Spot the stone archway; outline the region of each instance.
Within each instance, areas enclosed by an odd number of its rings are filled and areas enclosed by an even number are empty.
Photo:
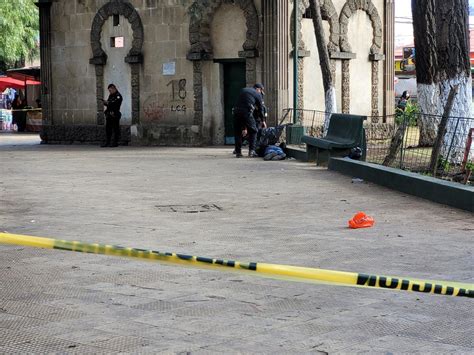
[[[132,47],[125,58],[125,62],[130,64],[131,68],[132,106],[132,124],[138,123],[139,119],[139,67],[143,60],[142,48],[144,39],[144,32],[142,22],[140,16],[131,3],[125,0],[112,0],[100,8],[93,19],[90,38],[93,56],[90,60],[90,64],[94,64],[96,73],[96,94],[99,99],[104,91],[104,67],[107,62],[107,56],[102,47],[101,40],[101,36],[102,28],[108,18],[114,15],[121,15],[125,17],[131,25],[133,33]],[[98,100],[97,109],[97,123],[100,125],[104,123],[103,104]]]
[[[371,0],[347,0],[341,12],[339,20],[340,26],[340,47],[342,52],[351,52],[351,47],[348,38],[348,26],[350,17],[357,11],[361,10],[367,13],[371,22],[373,31],[372,44],[370,49],[369,58],[372,62],[371,79],[371,98],[372,96],[371,105],[373,118],[372,123],[376,121],[379,114],[378,102],[379,98],[378,87],[379,61],[385,59],[382,52],[383,34],[382,22],[375,6]],[[343,103],[342,101],[343,112],[349,111],[350,105],[350,79],[349,81],[350,71],[349,60],[344,60],[342,67],[342,81]]]
[[[242,50],[238,54],[240,58],[245,58],[246,64],[246,82],[248,86],[256,82],[256,57],[258,57],[259,17],[253,0],[209,0],[205,2],[196,0],[187,10],[190,16],[189,35],[189,39],[191,46],[187,56],[188,60],[193,61],[193,66],[194,114],[194,124],[202,126],[203,120],[203,111],[202,62],[213,60],[214,57],[210,34],[210,27],[217,9],[223,4],[232,4],[240,7],[245,15],[247,29],[246,34],[246,39],[242,46]]]
[[[329,23],[329,42],[327,46],[329,54],[339,51],[339,19],[338,14],[331,0],[321,0],[320,3],[321,13],[322,19]],[[302,38],[302,29],[301,18],[298,23],[299,43],[299,50],[302,55],[299,55],[298,64],[298,109],[304,109],[304,57],[309,55],[306,51],[305,44]],[[294,7],[290,17],[290,38],[293,49],[294,47]],[[309,0],[302,0],[299,4],[299,11],[302,16],[309,7]],[[330,60],[332,75],[335,81],[336,64],[334,59]]]
[[[320,4],[322,19],[328,22],[330,28],[328,48],[329,52],[334,52],[339,50],[339,17],[337,12],[331,0],[321,0]],[[294,8],[291,13],[290,24],[290,37],[292,45],[294,46],[294,36],[293,32],[294,24],[293,26],[294,16]],[[299,3],[299,10],[302,15],[309,7],[309,0],[304,0]],[[298,24],[298,29],[301,37],[301,21]],[[301,39],[300,45],[301,48],[304,49],[304,43]]]

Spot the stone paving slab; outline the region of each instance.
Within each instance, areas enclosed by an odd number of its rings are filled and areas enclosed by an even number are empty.
[[[22,145],[9,136],[0,144],[0,229],[8,232],[146,248],[246,261],[269,262],[360,272],[473,282],[473,234],[472,214],[405,195],[371,184],[352,184],[350,178],[296,161],[264,162],[258,159],[233,159],[230,148],[136,148],[100,149],[96,147]],[[471,300],[429,295],[288,282],[231,273],[184,268],[113,257],[0,245],[0,353],[112,354],[117,353],[408,353],[474,353],[472,318],[474,314]],[[346,222],[359,209],[376,218],[375,227],[363,230],[348,230]]]

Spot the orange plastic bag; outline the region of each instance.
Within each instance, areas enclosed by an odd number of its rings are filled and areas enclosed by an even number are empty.
[[[349,227],[350,228],[354,229],[361,228],[368,228],[373,226],[375,222],[373,218],[367,215],[363,212],[359,212],[355,214],[353,218],[348,221]]]

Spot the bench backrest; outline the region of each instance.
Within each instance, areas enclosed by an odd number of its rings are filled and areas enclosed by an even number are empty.
[[[330,121],[327,134],[324,138],[330,140],[337,141],[341,140],[348,141],[352,141],[355,143],[360,143],[362,136],[363,122],[368,117],[364,116],[345,114],[338,114],[336,113],[331,115]]]

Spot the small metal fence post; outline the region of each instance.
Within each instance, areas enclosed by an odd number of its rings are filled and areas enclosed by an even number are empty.
[[[456,125],[454,130],[453,135],[450,146],[449,147],[448,152],[446,158],[446,160],[449,164],[449,159],[452,148],[456,135],[459,124],[459,122],[461,119],[459,116],[457,119]],[[446,174],[446,170],[445,172],[444,167],[443,165],[443,170]],[[448,164],[444,164],[445,166]]]
[[[403,112],[402,115],[403,116],[402,123],[402,139],[400,149],[400,169],[403,169],[404,151],[404,145],[407,125],[407,116],[405,112]]]

